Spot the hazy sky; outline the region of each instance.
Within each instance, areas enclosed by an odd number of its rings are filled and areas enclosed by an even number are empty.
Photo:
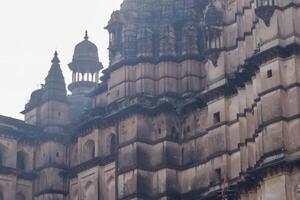
[[[67,84],[70,83],[71,75],[67,65],[71,61],[75,45],[83,40],[85,30],[88,29],[90,40],[98,46],[100,60],[107,68],[108,58],[108,34],[104,29],[110,17],[111,12],[119,8],[122,0],[0,0],[0,92],[1,96],[0,101],[0,115],[4,115],[24,119],[20,113],[29,99],[31,91],[38,89],[46,76],[51,65],[51,61],[55,49],[57,49],[61,61],[61,65]]]

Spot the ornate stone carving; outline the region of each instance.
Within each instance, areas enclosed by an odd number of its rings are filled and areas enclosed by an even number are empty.
[[[122,46],[123,54],[124,58],[132,58],[136,56],[136,52],[137,48],[136,43],[137,36],[136,27],[138,27],[134,24],[126,24],[123,29],[122,42]]]
[[[193,22],[188,22],[184,25],[183,30],[182,47],[182,55],[194,55],[200,53],[198,52],[197,39],[197,35],[198,35],[196,26],[195,25]]]
[[[140,57],[149,57],[153,56],[153,31],[150,25],[146,24],[140,25],[137,36],[137,52],[138,50],[137,56]]]
[[[160,47],[159,55],[162,56],[172,56],[176,54],[175,48],[176,44],[176,40],[175,31],[173,26],[169,24],[165,24],[167,25],[162,25],[160,33]]]

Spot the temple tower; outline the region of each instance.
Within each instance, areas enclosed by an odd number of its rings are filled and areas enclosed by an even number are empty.
[[[67,163],[67,152],[66,127],[69,123],[69,102],[67,98],[66,86],[60,65],[60,61],[57,52],[55,52],[51,67],[43,85],[42,88],[35,91],[31,94],[31,98],[29,102],[25,107],[25,110],[21,113],[25,114],[25,122],[36,126],[41,129],[41,137],[35,141],[35,146],[33,167],[36,172],[36,176],[33,181],[33,195],[35,200],[48,199],[66,200],[67,190],[67,179],[62,175],[68,167]]]
[[[69,122],[68,116],[69,104],[67,100],[66,90],[66,86],[60,65],[60,60],[56,51],[52,60],[52,65],[49,71],[48,75],[45,80],[44,91],[42,98],[44,102],[41,107],[41,117],[40,124],[44,131],[49,132],[61,132],[65,129],[63,129]]]
[[[44,83],[40,89],[34,91],[31,95],[30,101],[25,105],[25,110],[21,113],[25,115],[25,121],[29,124],[36,125],[46,132],[55,133],[59,133],[63,131],[65,126],[69,123],[68,115],[69,109],[69,104],[67,99],[66,90],[66,86],[64,78],[60,66],[60,61],[57,52],[55,52],[51,67],[47,76]]]

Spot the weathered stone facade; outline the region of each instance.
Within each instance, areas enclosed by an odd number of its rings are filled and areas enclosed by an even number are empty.
[[[114,200],[146,200],[150,199],[173,200],[201,199],[206,200],[228,199],[233,200],[300,200],[300,5],[300,0],[124,0],[120,10],[113,13],[107,27],[110,39],[110,66],[102,71],[101,84],[98,79],[102,66],[98,58],[97,48],[85,35],[85,40],[76,46],[73,61],[68,65],[73,72],[72,83],[68,86],[73,95],[67,96],[65,83],[60,69],[59,60],[56,52],[44,86],[32,93],[31,98],[24,111],[26,122],[0,116],[0,200]]]

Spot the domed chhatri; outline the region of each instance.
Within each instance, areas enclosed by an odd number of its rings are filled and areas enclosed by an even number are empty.
[[[222,21],[222,17],[220,12],[218,10],[213,3],[210,3],[208,6],[208,7],[205,14],[205,25],[209,26],[210,25],[220,25]]]
[[[73,71],[77,71],[81,73],[89,73],[98,71],[102,69],[102,65],[99,61],[98,53],[98,49],[96,45],[90,41],[89,40],[88,33],[86,30],[84,40],[75,46],[75,50],[73,55],[73,59],[71,63],[69,64],[69,68]]]
[[[75,46],[75,49],[72,61],[69,65],[69,67],[73,73],[72,78],[72,83],[67,88],[73,93],[78,93],[89,91],[94,88],[97,84],[99,80],[99,72],[103,67],[101,62],[99,62],[98,49],[96,45],[89,40],[88,31],[85,32],[84,40]]]

